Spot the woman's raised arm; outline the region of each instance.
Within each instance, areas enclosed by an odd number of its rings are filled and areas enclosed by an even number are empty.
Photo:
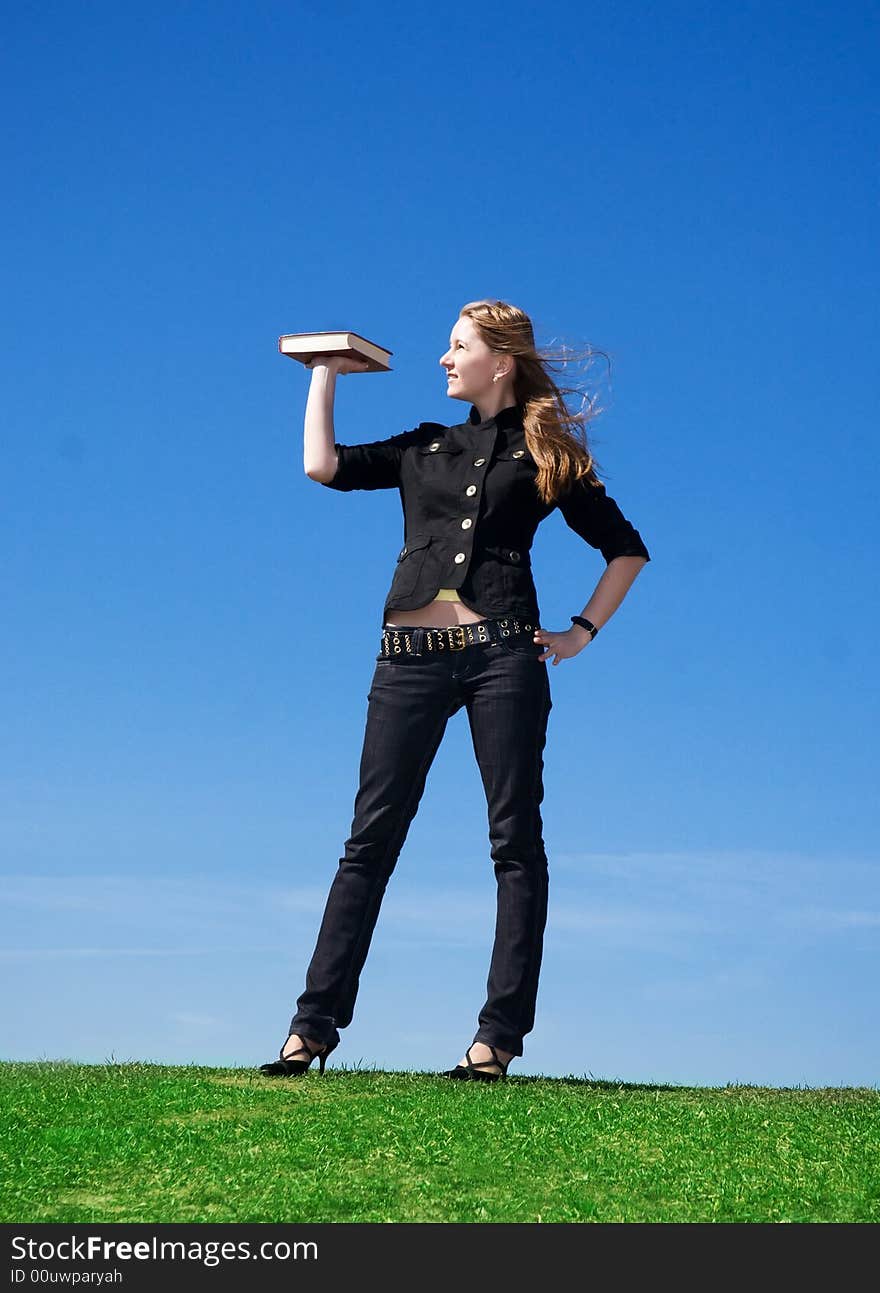
[[[307,363],[312,375],[306,406],[304,430],[304,469],[309,478],[325,484],[334,478],[337,468],[333,412],[336,374],[364,371],[368,366],[366,361],[340,356],[319,356]]]

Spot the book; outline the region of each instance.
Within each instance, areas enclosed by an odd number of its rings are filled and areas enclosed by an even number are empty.
[[[278,342],[279,352],[305,364],[318,354],[355,356],[367,361],[369,365],[367,371],[391,371],[388,361],[393,352],[365,339],[356,333],[344,331],[325,331],[281,335]]]

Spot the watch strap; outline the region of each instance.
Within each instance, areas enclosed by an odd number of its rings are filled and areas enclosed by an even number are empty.
[[[587,619],[578,615],[572,615],[570,618],[572,622],[588,630],[591,636],[591,639],[595,637],[598,632],[598,628]]]

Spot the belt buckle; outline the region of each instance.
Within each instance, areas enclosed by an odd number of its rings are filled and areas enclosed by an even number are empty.
[[[464,625],[451,626],[449,630],[450,636],[450,650],[459,650],[465,648],[467,644]],[[461,642],[454,641],[452,635],[459,632],[461,636]]]

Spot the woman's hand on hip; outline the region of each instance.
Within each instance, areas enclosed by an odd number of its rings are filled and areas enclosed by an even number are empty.
[[[534,641],[545,648],[544,653],[537,658],[545,662],[550,656],[556,654],[552,664],[557,666],[560,660],[574,658],[592,639],[591,634],[580,625],[573,625],[570,629],[557,632],[541,629],[535,630]]]

